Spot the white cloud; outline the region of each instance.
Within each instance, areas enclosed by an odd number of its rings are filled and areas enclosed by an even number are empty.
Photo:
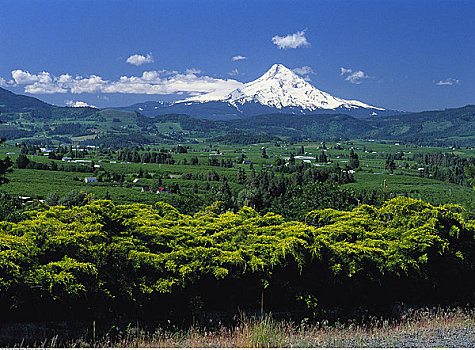
[[[35,83],[25,86],[24,92],[28,93],[33,94],[46,94],[63,93],[67,93],[67,90],[53,84],[35,82]]]
[[[298,67],[293,69],[293,73],[294,72],[299,75],[303,76],[303,78],[307,81],[311,81],[310,75],[315,73],[311,67],[309,66],[305,66],[301,67]]]
[[[241,73],[237,70],[239,69],[234,69],[229,73],[227,73],[231,76],[236,76],[240,74]]]
[[[46,72],[41,72],[35,75],[21,70],[13,70],[11,74],[16,84],[20,85],[25,84],[40,83],[44,84],[51,83],[52,79],[50,73]]]
[[[97,108],[96,106],[90,105],[85,102],[81,101],[76,101],[68,100],[64,102],[66,103],[65,104],[70,107],[90,107]]]
[[[289,34],[285,36],[281,37],[276,35],[272,38],[272,42],[276,45],[277,45],[279,49],[288,49],[292,48],[293,49],[301,47],[307,47],[311,46],[310,44],[305,37],[305,30],[292,34]]]
[[[25,92],[35,94],[65,93],[67,91],[59,85],[54,83],[54,79],[49,72],[41,72],[37,74],[33,74],[20,70],[15,70],[11,72],[15,85],[25,85]]]
[[[457,79],[452,78],[448,78],[444,80],[441,80],[435,84],[438,86],[450,86],[454,85],[459,84],[459,80]]]
[[[300,75],[313,74],[315,74],[312,68],[308,66],[304,66],[299,68],[299,67],[293,69],[294,72]]]
[[[346,74],[345,81],[348,81],[353,84],[361,84],[362,80],[370,78],[370,76],[366,75],[363,71],[359,70],[360,71],[353,71],[352,69],[348,68],[341,67],[340,70],[340,76],[345,76]]]
[[[353,84],[361,84],[361,80],[370,78],[368,77],[370,76],[366,75],[363,71],[357,71],[352,73],[345,78],[346,81],[350,81]]]
[[[351,73],[352,71],[352,69],[349,69],[342,67],[341,66],[340,71],[341,71],[340,76],[342,76],[348,73]]]
[[[36,94],[67,93],[77,94],[86,93],[112,93],[135,94],[169,94],[186,93],[190,94],[194,93],[199,94],[233,90],[243,84],[233,79],[222,79],[197,75],[201,72],[196,69],[188,69],[185,73],[162,71],[144,71],[141,76],[122,76],[116,81],[106,80],[97,75],[92,75],[85,77],[78,75],[74,77],[69,74],[63,74],[58,77],[46,72],[42,72],[36,75],[22,70],[16,70],[11,73],[14,78],[17,85],[23,85],[25,92]]]
[[[246,60],[247,58],[247,57],[239,55],[232,57],[232,61]]]
[[[133,65],[138,66],[148,63],[153,63],[154,61],[153,57],[151,53],[150,53],[146,55],[146,56],[138,54],[135,54],[127,58],[126,62]]]
[[[192,69],[186,69],[186,74],[197,74],[201,73],[201,70],[194,68],[190,68]]]
[[[0,77],[0,87],[8,87],[9,84],[8,83],[4,78]]]

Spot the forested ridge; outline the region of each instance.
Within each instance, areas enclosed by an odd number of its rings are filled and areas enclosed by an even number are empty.
[[[172,319],[179,321],[203,311],[218,310],[232,312],[263,307],[267,311],[299,310],[313,317],[331,306],[386,306],[396,302],[423,303],[473,300],[475,273],[475,222],[463,220],[460,207],[452,205],[436,207],[415,199],[399,197],[387,201],[379,208],[363,204],[351,211],[328,209],[312,211],[306,215],[305,222],[289,221],[274,213],[259,214],[252,208],[244,207],[235,213],[223,210],[220,201],[193,215],[184,215],[170,205],[160,202],[154,204],[117,205],[107,200],[99,200],[80,207],[47,206],[24,214],[17,222],[0,221],[0,313],[3,319],[96,318],[115,316],[142,317],[161,320]]]
[[[337,110],[329,114],[309,114],[303,115],[275,113],[270,114],[267,108],[256,110],[253,116],[235,119],[232,115],[222,115],[223,120],[211,120],[192,117],[185,114],[165,113],[168,109],[162,109],[160,116],[154,106],[149,117],[142,115],[139,111],[129,112],[113,109],[57,107],[28,96],[18,95],[0,87],[0,116],[11,128],[0,128],[0,137],[18,140],[33,139],[37,142],[55,143],[76,142],[78,137],[89,136],[80,141],[89,144],[106,147],[118,147],[165,142],[170,143],[195,143],[197,138],[204,138],[212,142],[227,142],[231,144],[239,144],[261,142],[283,139],[302,140],[317,140],[361,139],[394,140],[426,145],[449,146],[455,145],[471,147],[474,143],[475,117],[475,106],[469,105],[463,107],[441,110],[402,114],[395,112],[395,115],[366,118],[358,118],[343,114],[346,110]],[[201,116],[206,119],[213,114],[209,111]]]

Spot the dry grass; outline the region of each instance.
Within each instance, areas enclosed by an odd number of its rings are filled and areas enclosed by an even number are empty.
[[[448,309],[421,309],[416,311],[408,310],[398,321],[390,321],[379,318],[373,318],[364,324],[358,324],[354,322],[338,323],[330,326],[326,321],[309,324],[304,321],[299,325],[289,322],[273,320],[271,316],[254,319],[243,318],[238,326],[230,327],[222,327],[216,330],[210,330],[194,327],[184,330],[166,331],[158,328],[154,333],[148,333],[136,328],[130,327],[113,339],[108,335],[95,342],[88,342],[82,339],[65,344],[57,344],[56,337],[37,345],[44,347],[66,346],[71,347],[136,347],[144,348],[149,347],[165,347],[169,348],[180,347],[194,348],[215,347],[365,347],[376,347],[397,344],[401,337],[409,335],[417,338],[420,334],[426,336],[441,330],[449,330],[475,327],[475,310]]]

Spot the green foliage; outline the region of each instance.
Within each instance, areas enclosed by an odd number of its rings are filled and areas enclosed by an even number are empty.
[[[289,219],[303,221],[309,211],[327,208],[332,208],[342,210],[347,210],[356,207],[358,203],[355,194],[351,189],[341,188],[337,183],[330,181],[323,182],[317,182],[300,186],[291,186],[287,191],[285,195],[273,201],[271,210],[280,214]],[[253,195],[252,190],[243,190],[248,195]],[[246,199],[250,197],[243,197]],[[254,195],[259,195],[255,193]]]
[[[9,157],[4,158],[6,159],[0,159],[0,185],[5,184],[3,183],[8,183],[8,179],[4,176],[7,172],[11,171],[11,166],[13,165]],[[6,139],[2,138],[0,140],[0,145],[6,141],[4,140]]]
[[[79,206],[83,205],[86,201],[86,194],[77,190],[71,190],[71,191],[67,193],[62,197],[58,199],[57,204],[69,207],[75,206]],[[55,199],[53,198],[47,198],[52,201]]]
[[[468,178],[470,183],[475,190],[475,167],[474,165],[470,165],[465,168],[465,174],[467,178]]]
[[[22,205],[18,199],[11,196],[11,195],[4,193],[0,193],[0,221],[7,221],[16,222],[22,219]]]
[[[25,169],[30,162],[30,161],[25,155],[21,154],[20,154],[17,159],[15,163],[16,167],[19,169]]]
[[[90,310],[102,314],[108,310],[146,313],[152,310],[162,310],[164,317],[170,312],[193,304],[193,300],[202,300],[203,307],[210,307],[220,299],[225,309],[260,305],[263,288],[269,296],[268,307],[291,307],[305,296],[315,304],[408,301],[416,301],[421,298],[473,297],[475,234],[475,224],[463,220],[459,207],[453,205],[438,207],[416,200],[401,197],[385,202],[381,209],[366,205],[347,211],[328,209],[313,211],[306,216],[306,223],[286,222],[282,216],[271,213],[260,215],[253,209],[245,207],[235,213],[223,212],[223,204],[219,202],[191,216],[182,214],[169,204],[159,202],[152,206],[143,204],[115,205],[110,201],[101,200],[79,207],[51,207],[28,212],[23,220],[0,222],[0,313],[8,317],[8,310],[15,307],[31,316],[31,308],[41,313],[51,306],[67,313],[73,310],[83,314]]]
[[[251,134],[239,132],[231,132],[221,136],[217,136],[207,139],[207,142],[216,143],[228,144],[230,145],[235,144],[239,144],[243,145],[261,143],[268,142],[283,141],[279,137],[271,135],[267,133],[259,134]]]

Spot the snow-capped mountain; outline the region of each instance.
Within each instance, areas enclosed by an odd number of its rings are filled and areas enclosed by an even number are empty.
[[[274,64],[266,73],[256,80],[246,83],[232,91],[216,92],[190,97],[186,99],[172,103],[154,102],[147,102],[123,108],[127,110],[135,110],[145,115],[154,116],[161,114],[176,113],[186,114],[200,118],[220,120],[241,118],[261,114],[277,113],[300,114],[332,114],[337,113],[346,114],[356,117],[369,117],[387,115],[400,114],[400,112],[377,107],[358,101],[338,98],[318,89],[288,68],[281,64]]]
[[[356,100],[346,100],[335,97],[314,87],[304,79],[282,64],[274,64],[266,73],[259,78],[246,84],[226,95],[220,96],[215,93],[196,96],[178,102],[182,103],[191,102],[201,102],[220,101],[230,103],[238,108],[246,103],[252,102],[273,108],[282,109],[287,107],[291,107],[305,111],[314,111],[318,109],[329,109],[334,110],[341,107],[351,109],[358,108],[373,109],[376,111],[384,111],[384,109],[372,106]]]

